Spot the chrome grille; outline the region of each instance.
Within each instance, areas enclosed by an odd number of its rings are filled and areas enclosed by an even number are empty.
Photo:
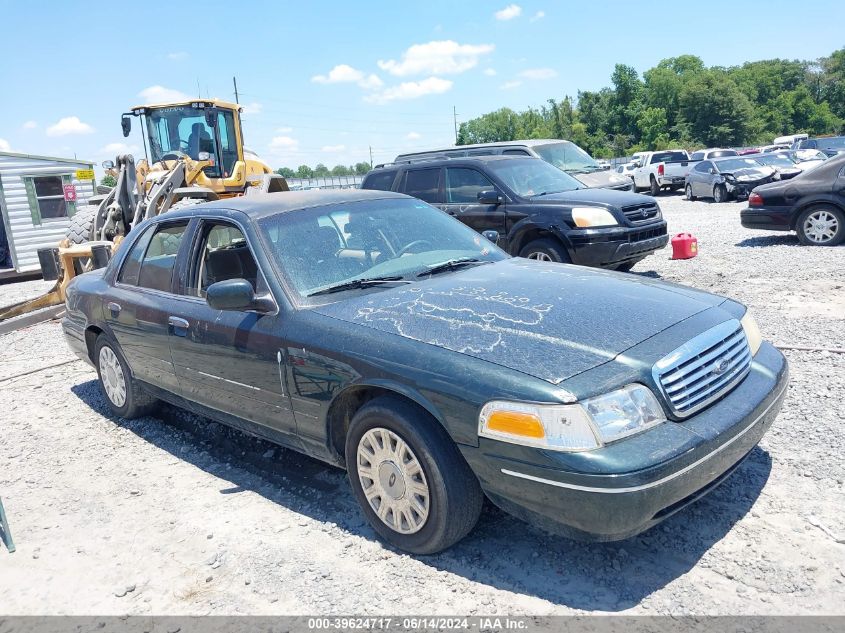
[[[660,210],[657,204],[653,202],[647,202],[634,205],[623,206],[622,210],[627,219],[634,224],[650,221],[660,216]]]
[[[656,363],[653,369],[654,377],[673,413],[680,417],[686,417],[705,407],[725,394],[743,379],[750,369],[751,353],[745,334],[738,320],[734,319],[714,327],[686,343]]]

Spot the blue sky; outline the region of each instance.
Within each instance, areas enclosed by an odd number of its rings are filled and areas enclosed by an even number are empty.
[[[452,107],[457,109],[459,122],[504,106],[518,109],[609,85],[614,63],[623,62],[642,72],[666,57],[689,53],[700,56],[707,65],[730,65],[767,58],[814,59],[845,45],[841,27],[845,13],[841,0],[747,2],[710,0],[706,3],[666,0],[659,2],[444,1],[336,2],[164,3],[145,12],[136,4],[117,10],[96,2],[27,2],[0,0],[4,26],[0,39],[0,149],[101,161],[123,151],[144,154],[137,126],[128,140],[120,134],[120,114],[130,106],[183,94],[233,99],[232,77],[237,75],[247,144],[275,167],[368,161],[370,145],[376,162],[389,161],[399,152],[448,144],[454,141]]]

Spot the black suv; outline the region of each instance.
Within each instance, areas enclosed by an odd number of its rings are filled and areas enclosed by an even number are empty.
[[[629,271],[637,262],[668,244],[667,225],[656,202],[652,198],[637,194],[604,189],[586,188],[571,176],[537,158],[502,156],[480,156],[471,158],[438,159],[379,166],[366,175],[361,188],[404,193],[418,198],[447,212],[477,231],[493,239],[512,255],[547,261],[563,262]]]

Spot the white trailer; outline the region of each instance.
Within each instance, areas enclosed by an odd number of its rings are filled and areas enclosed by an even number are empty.
[[[95,194],[92,161],[51,157],[9,152],[0,152],[0,255],[0,279],[27,273],[38,273],[40,269],[37,251],[42,248],[54,248],[64,239],[71,217]]]

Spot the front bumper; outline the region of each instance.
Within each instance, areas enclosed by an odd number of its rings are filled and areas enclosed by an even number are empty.
[[[771,345],[764,343],[754,359],[750,373],[735,389],[716,403],[682,422],[667,422],[645,432],[592,451],[577,453],[559,453],[526,448],[481,438],[478,449],[461,448],[488,497],[506,511],[535,525],[581,540],[608,541],[624,539],[650,528],[713,489],[744,460],[773,422],[784,399],[788,382],[788,367],[785,358]]]
[[[751,192],[755,187],[772,182],[774,182],[774,178],[767,178],[751,182],[741,181],[737,181],[732,183],[728,181],[725,182],[727,191],[739,199],[743,199],[748,198]]]
[[[792,207],[763,207],[747,207],[740,212],[741,225],[746,228],[767,230],[784,231],[788,231],[792,229]]]
[[[614,267],[625,262],[639,260],[666,246],[669,240],[666,221],[661,221],[633,228],[624,227],[609,229],[573,229],[560,236],[566,245],[573,264],[598,267]]]

